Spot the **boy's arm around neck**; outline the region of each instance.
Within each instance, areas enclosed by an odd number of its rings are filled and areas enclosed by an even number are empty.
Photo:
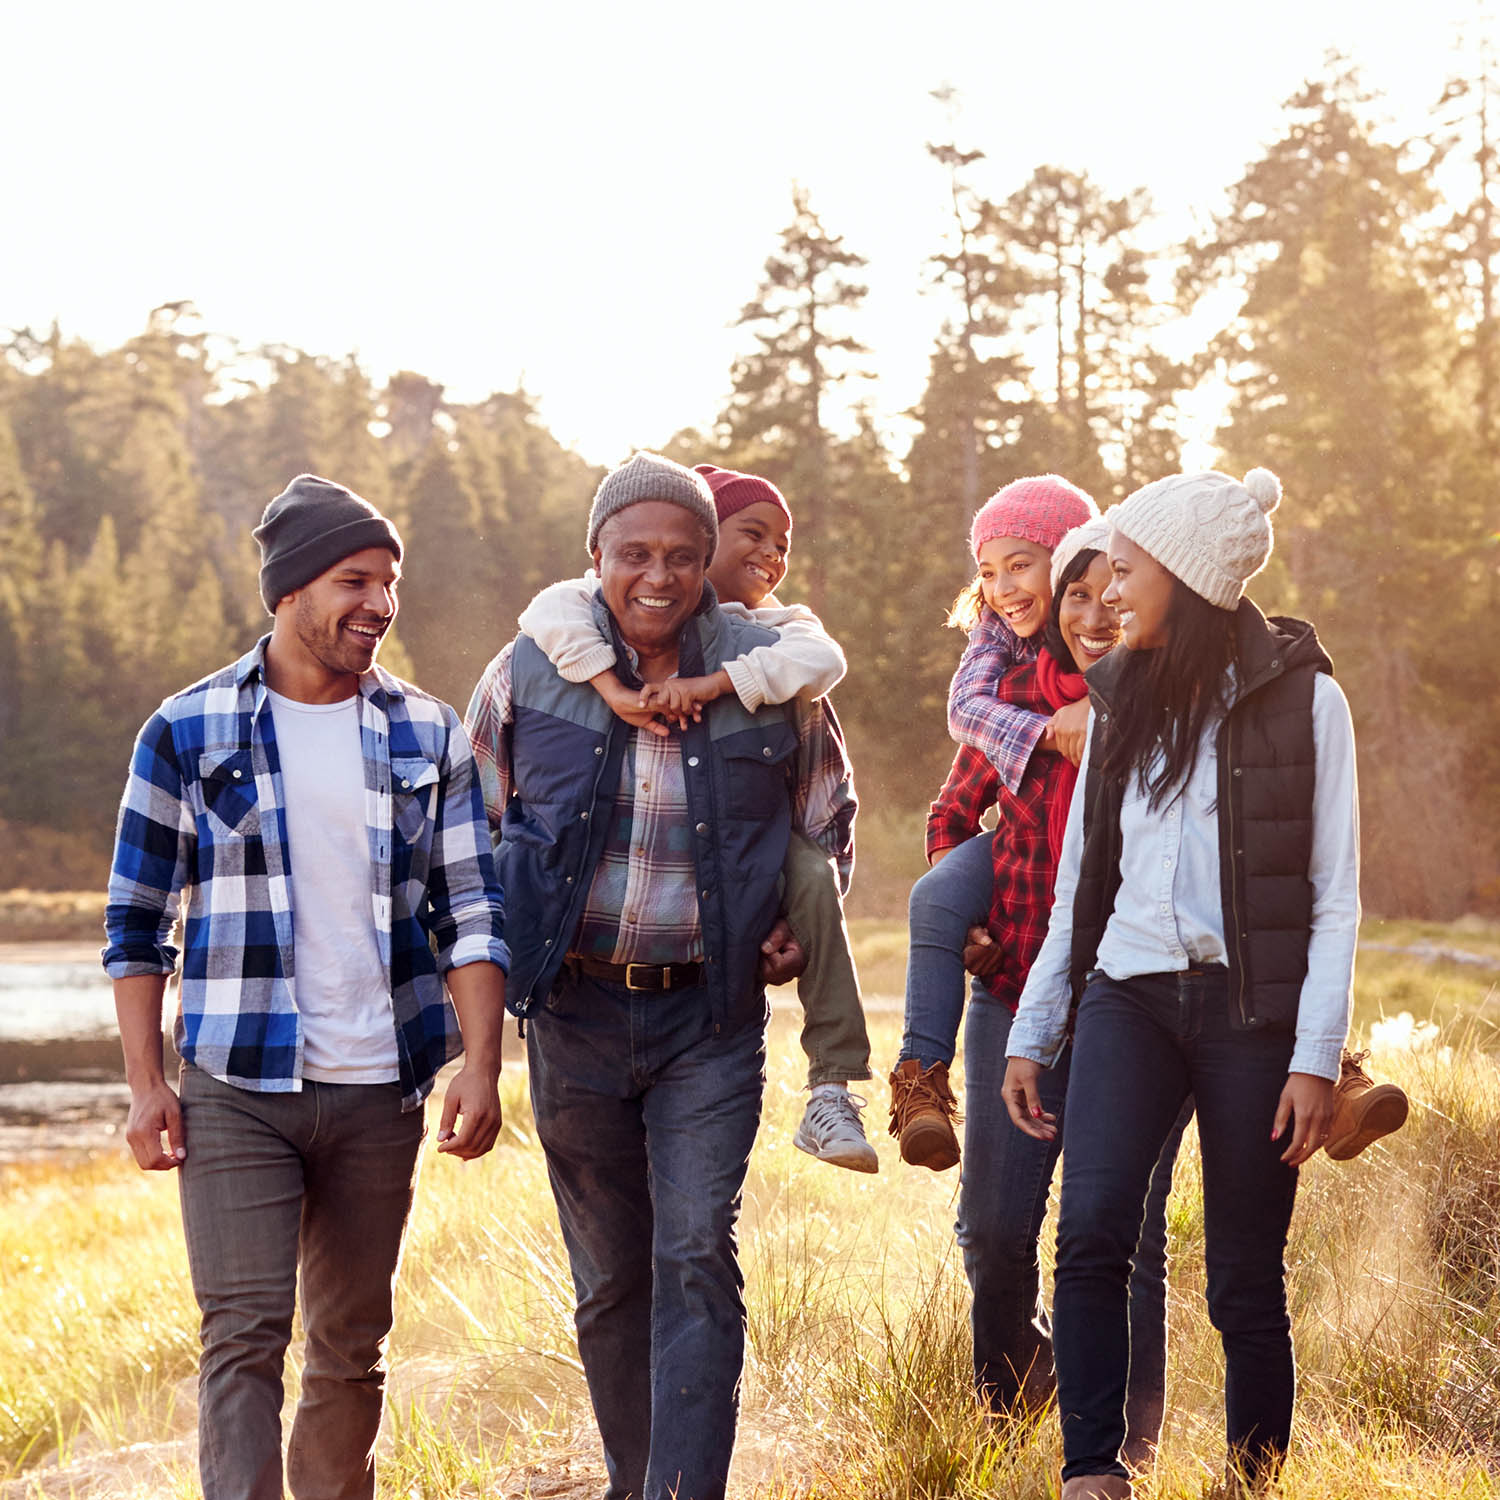
[[[751,713],[765,704],[782,704],[800,696],[813,699],[827,695],[848,671],[844,653],[813,612],[804,605],[765,605],[752,611],[731,603],[722,608],[779,632],[776,643],[757,647],[726,664],[724,668],[743,706]]]
[[[535,641],[566,682],[582,683],[615,666],[614,644],[600,630],[593,605],[600,581],[592,570],[581,577],[552,584],[540,591],[519,615],[519,629]]]

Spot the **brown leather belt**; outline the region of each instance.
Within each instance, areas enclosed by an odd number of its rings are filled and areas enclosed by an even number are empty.
[[[569,952],[565,961],[570,969],[587,977],[622,984],[631,991],[662,992],[696,986],[703,981],[704,965],[700,962],[660,965],[636,963],[616,964]]]

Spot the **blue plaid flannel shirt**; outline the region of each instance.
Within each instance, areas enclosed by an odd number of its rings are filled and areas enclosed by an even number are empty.
[[[119,815],[106,918],[105,968],[112,978],[174,972],[178,953],[169,941],[180,908],[184,951],[174,1041],[180,1056],[229,1084],[259,1092],[293,1092],[301,1088],[302,1038],[294,985],[292,882],[277,744],[263,677],[265,638],[235,664],[165,701],[137,737]],[[463,1049],[457,1019],[440,977],[452,968],[483,960],[508,968],[510,955],[502,938],[503,900],[494,871],[481,788],[466,733],[452,708],[375,667],[361,677],[358,705],[372,871],[372,916],[390,987],[405,1109],[419,1106],[440,1067]]]

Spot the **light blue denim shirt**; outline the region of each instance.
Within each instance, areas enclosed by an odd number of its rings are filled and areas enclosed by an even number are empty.
[[[1199,964],[1227,962],[1220,882],[1216,742],[1221,720],[1206,725],[1196,764],[1181,795],[1154,812],[1136,777],[1126,787],[1121,812],[1121,885],[1096,958],[1096,966],[1117,981],[1152,973],[1180,972]],[[1347,701],[1333,677],[1321,672],[1315,679],[1312,710],[1315,763],[1312,850],[1309,872],[1313,901],[1307,973],[1300,993],[1295,1046],[1288,1070],[1336,1080],[1349,1020],[1355,951],[1360,913],[1357,786],[1353,730]],[[1070,1001],[1069,973],[1073,909],[1081,865],[1087,748],[1083,771],[1076,784],[1062,850],[1048,934],[1027,979],[1009,1041],[1008,1054],[1052,1065],[1065,1044]]]

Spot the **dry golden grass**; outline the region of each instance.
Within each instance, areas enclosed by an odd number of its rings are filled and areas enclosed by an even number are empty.
[[[870,1134],[879,1140],[881,1173],[864,1177],[811,1161],[789,1143],[803,1102],[795,1009],[775,1019],[764,1129],[752,1161],[742,1235],[748,1283],[750,1347],[734,1493],[836,1500],[1052,1496],[1059,1448],[1050,1413],[1030,1427],[986,1428],[969,1397],[965,1282],[952,1237],[956,1178],[903,1167],[883,1131],[884,1084],[871,1085]],[[1500,1086],[1486,1028],[1449,1023],[1437,1038],[1398,1023],[1387,1032],[1425,1046],[1376,1053],[1375,1070],[1405,1085],[1415,1104],[1407,1129],[1347,1165],[1319,1159],[1306,1169],[1288,1259],[1302,1382],[1294,1454],[1279,1492],[1288,1500],[1378,1496],[1482,1497],[1500,1491]],[[0,1458],[9,1496],[191,1496],[195,1327],[173,1185],[112,1157],[82,1167],[9,1169],[0,1180]],[[411,1497],[596,1495],[603,1485],[571,1330],[571,1287],[518,1067],[506,1076],[507,1132],[490,1159],[465,1165],[428,1155],[403,1270],[381,1495]],[[1218,1342],[1202,1310],[1201,1220],[1195,1148],[1188,1143],[1173,1197],[1172,1338],[1167,1432],[1157,1472],[1140,1487],[1147,1500],[1201,1496],[1221,1462],[1222,1400]],[[1359,1022],[1364,1031],[1408,981],[1400,961],[1365,966]],[[1438,1015],[1485,1011],[1493,995],[1492,976],[1428,974],[1429,995],[1462,984],[1465,1005],[1438,1003]],[[875,1018],[876,1069],[894,1059],[899,1023],[889,1013]],[[892,955],[867,952],[871,973]]]

